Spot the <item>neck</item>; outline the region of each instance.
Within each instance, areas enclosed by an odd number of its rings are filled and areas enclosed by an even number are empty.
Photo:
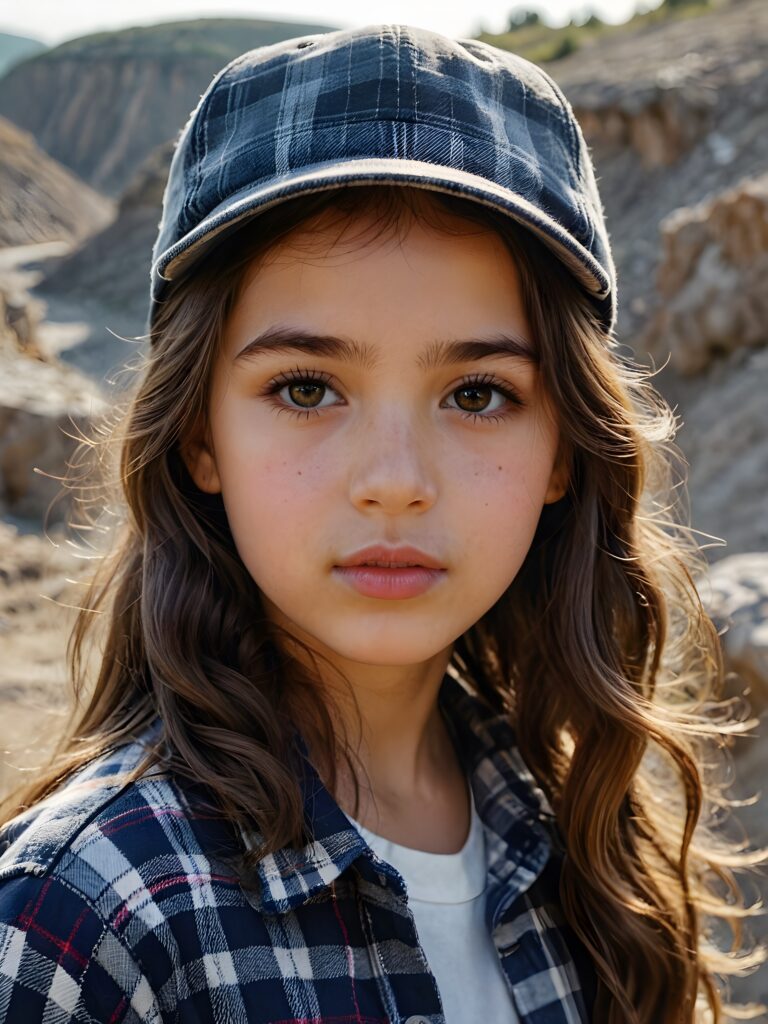
[[[353,755],[352,760],[360,786],[360,808],[394,808],[442,799],[448,787],[455,787],[460,766],[446,725],[439,708],[438,695],[452,652],[452,645],[422,664],[405,666],[367,665],[334,657],[333,664],[342,671],[351,684],[351,689],[332,679],[322,661],[315,661],[310,669],[315,677],[321,672],[320,685],[330,696],[329,704],[340,742],[346,738]],[[345,758],[337,758],[336,798],[343,810],[354,813],[354,785]],[[306,656],[300,647],[289,653],[307,669]],[[309,756],[315,765],[322,765],[325,760],[309,747]]]

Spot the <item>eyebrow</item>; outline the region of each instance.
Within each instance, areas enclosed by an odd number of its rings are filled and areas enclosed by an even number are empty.
[[[255,359],[268,354],[292,352],[338,359],[371,371],[378,363],[378,352],[375,348],[350,339],[310,331],[283,325],[273,325],[255,337],[233,358],[233,363]],[[525,361],[538,366],[540,362],[539,357],[528,341],[518,335],[498,332],[487,338],[474,338],[452,341],[436,341],[429,344],[425,350],[415,361],[416,366],[425,371],[459,363],[502,357]]]

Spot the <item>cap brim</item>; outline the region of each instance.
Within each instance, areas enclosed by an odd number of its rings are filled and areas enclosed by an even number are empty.
[[[241,222],[295,195],[317,192],[340,186],[375,184],[411,185],[465,196],[508,215],[537,234],[563,261],[587,291],[600,300],[610,295],[611,282],[595,257],[556,221],[527,200],[485,178],[460,170],[420,161],[390,158],[365,158],[317,165],[288,176],[263,188],[251,186],[233,195],[214,209],[192,230],[157,258],[152,266],[153,296],[158,285],[178,279],[228,232]]]

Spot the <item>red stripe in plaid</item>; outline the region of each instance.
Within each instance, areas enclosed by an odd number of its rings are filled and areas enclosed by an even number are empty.
[[[153,896],[174,885],[198,885],[212,881],[219,881],[237,884],[237,877],[215,874],[202,874],[181,874],[167,878],[146,887],[146,891]],[[125,903],[114,916],[112,923],[113,929],[118,930],[126,918],[133,914],[133,908]]]
[[[123,1019],[126,1010],[129,1003],[128,999],[124,997],[118,1005],[109,1020],[108,1024],[116,1024]]]
[[[354,960],[350,946],[348,933],[338,906],[338,901],[335,881],[331,883],[332,904],[335,916],[344,937],[344,950],[347,963],[353,998],[356,1014],[354,1021],[363,1024],[363,1019],[360,1014],[360,1011],[356,989],[354,970]],[[354,1018],[349,1018],[350,1022]]]
[[[18,926],[24,930],[33,932],[43,937],[61,951],[57,963],[62,964],[66,957],[70,957],[80,967],[84,969],[88,966],[89,959],[76,949],[73,944],[74,937],[84,918],[88,916],[90,912],[89,908],[85,909],[77,920],[67,939],[63,939],[37,923],[36,916],[40,911],[48,891],[54,883],[53,877],[49,876],[45,881],[41,888],[35,905],[31,912],[19,915]]]
[[[150,806],[144,809],[133,809],[117,814],[102,825],[101,830],[104,835],[109,837],[119,832],[126,827],[132,827],[151,820],[157,820],[163,817],[174,817],[180,819],[187,818],[182,809]]]

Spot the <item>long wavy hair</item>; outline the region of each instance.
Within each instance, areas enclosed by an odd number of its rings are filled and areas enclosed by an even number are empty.
[[[717,980],[756,969],[766,958],[765,948],[746,943],[742,920],[760,909],[746,904],[733,872],[764,862],[766,854],[722,827],[734,802],[724,795],[734,735],[754,728],[746,703],[723,698],[725,677],[719,637],[699,598],[696,579],[707,567],[684,508],[684,459],[674,443],[677,419],[650,381],[653,374],[622,353],[571,276],[532,233],[491,209],[462,197],[401,187],[365,185],[297,197],[269,209],[230,235],[169,293],[154,327],[152,348],[125,369],[136,378],[121,400],[80,443],[64,485],[77,493],[78,514],[106,536],[66,650],[75,708],[48,766],[0,804],[3,822],[49,795],[79,767],[136,736],[159,715],[163,734],[134,775],[156,764],[207,791],[219,813],[261,839],[239,861],[244,879],[267,852],[308,841],[292,734],[296,726],[319,757],[316,768],[334,793],[337,755],[353,766],[355,757],[316,678],[280,641],[280,631],[265,616],[258,588],[237,553],[220,496],[198,490],[180,456],[180,445],[206,418],[210,379],[225,324],[247,270],[289,232],[319,214],[336,215],[342,232],[362,213],[387,235],[418,217],[440,232],[473,225],[498,232],[518,264],[527,316],[540,350],[542,382],[552,400],[572,461],[566,497],[544,509],[531,547],[517,576],[496,604],[455,642],[450,667],[492,711],[510,716],[523,758],[553,806],[566,849],[560,885],[562,912],[593,958],[599,976],[595,1019],[608,1024],[666,1024],[756,1016],[763,1008],[725,1006]],[[90,662],[85,650],[99,638],[101,657]],[[730,930],[730,948],[725,948],[719,931]]]

